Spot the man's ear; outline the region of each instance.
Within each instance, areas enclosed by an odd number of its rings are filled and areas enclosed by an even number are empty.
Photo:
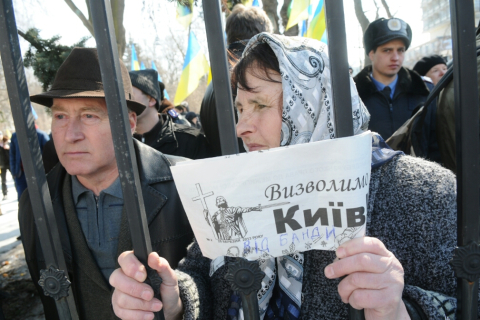
[[[156,104],[156,100],[152,97],[150,97],[149,100],[149,107],[155,106]]]
[[[135,132],[137,119],[137,114],[135,112],[131,111],[129,113],[128,111],[129,121],[130,125],[132,134]]]
[[[374,53],[375,55],[374,50],[371,50],[368,55],[371,61],[373,62],[374,55]]]

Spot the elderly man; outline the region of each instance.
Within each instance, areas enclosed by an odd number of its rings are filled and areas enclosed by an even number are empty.
[[[192,159],[201,159],[207,157],[206,137],[196,128],[175,123],[170,114],[163,113],[159,113],[162,102],[164,99],[163,94],[164,84],[158,81],[158,72],[152,69],[148,69],[129,72],[133,88],[134,99],[146,105],[146,110],[139,114],[138,118],[136,131],[134,137],[155,149],[166,154],[185,157]]]
[[[403,63],[406,51],[409,47],[412,39],[412,32],[409,25],[403,20],[396,18],[387,19],[381,18],[370,23],[365,32],[363,41],[366,53],[372,62],[372,66],[367,66],[358,74],[354,78],[360,97],[365,104],[371,116],[369,129],[379,133],[383,138],[387,139],[412,116],[413,110],[426,100],[429,91],[422,79],[417,73],[403,67]]]
[[[118,254],[132,247],[122,193],[97,53],[95,48],[75,48],[59,69],[51,90],[31,97],[32,101],[51,108],[53,120],[51,128],[55,146],[60,162],[48,174],[47,180],[53,204],[69,275],[80,318],[85,319],[115,319],[110,305],[111,289],[107,279],[116,267]],[[194,238],[173,181],[169,166],[182,159],[165,156],[153,149],[134,140],[134,147],[137,158],[140,180],[151,237],[152,248],[175,266],[185,254],[187,245]],[[19,206],[19,221],[26,259],[33,281],[37,286],[44,306],[46,319],[59,319],[54,300],[44,295],[42,289],[38,287],[39,271],[46,268],[44,256],[38,242],[28,189],[22,196]],[[121,62],[121,68],[131,130],[134,131],[138,114],[145,110],[145,106],[133,100],[132,88],[126,67]]]

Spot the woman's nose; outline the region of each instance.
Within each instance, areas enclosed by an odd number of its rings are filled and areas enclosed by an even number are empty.
[[[253,133],[256,131],[256,127],[254,123],[254,118],[250,115],[244,115],[240,116],[236,126],[236,132],[238,137],[241,138]]]

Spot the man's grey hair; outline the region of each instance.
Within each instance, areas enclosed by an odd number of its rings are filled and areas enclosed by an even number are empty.
[[[257,7],[246,7],[242,4],[238,4],[233,9],[226,21],[227,44],[242,40],[247,40],[262,32],[273,32],[272,24],[265,11]]]

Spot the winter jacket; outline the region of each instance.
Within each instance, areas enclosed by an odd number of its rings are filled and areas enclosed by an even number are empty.
[[[174,122],[171,117],[165,114],[159,114],[159,118],[160,120],[150,131],[143,134],[134,134],[134,137],[138,140],[155,149],[165,154],[184,157],[191,159],[202,159],[208,157],[207,152],[207,143],[204,135],[196,128],[175,123]]]
[[[215,94],[212,82],[207,87],[201,105],[200,114],[200,118],[203,130],[208,141],[209,151],[212,157],[220,156],[222,155],[219,130],[218,126],[217,111],[216,107]],[[228,45],[228,51],[229,65],[231,66],[235,64],[236,59],[240,58],[245,48],[245,44],[241,42],[236,42]],[[241,153],[246,152],[242,141],[239,137],[238,140],[239,152]],[[235,124],[237,121],[237,114],[234,112],[235,120]],[[236,93],[232,92],[235,97]]]
[[[71,189],[71,176],[67,174],[63,166],[59,163],[50,172],[47,176],[47,180],[69,277],[72,284],[72,288],[80,320],[115,319],[111,306],[111,298],[112,288],[99,269],[85,241],[72,199],[65,190]],[[183,158],[167,156],[139,142],[134,140],[134,146],[150,236],[153,251],[168,260],[171,266],[175,268],[179,260],[185,256],[188,244],[192,242],[193,234],[176,189],[170,169],[170,165],[174,165],[176,161],[183,161]],[[28,190],[22,194],[19,205],[19,221],[26,261],[33,281],[39,291],[45,311],[45,319],[59,319],[54,300],[44,295],[42,290],[38,284],[40,270],[45,268],[45,262],[38,236],[29,196]],[[128,219],[123,213],[118,242],[117,255],[132,248]],[[66,208],[71,208],[67,213]]]
[[[372,66],[367,66],[357,75],[354,78],[358,91],[360,97],[367,108],[371,116],[369,127],[371,131],[378,132],[384,139],[388,139],[393,133],[411,117],[413,112],[421,103],[425,101],[429,93],[429,91],[422,78],[416,72],[402,67],[398,73],[398,80],[394,94],[393,100],[391,104],[383,94],[377,89],[370,76],[372,72]]]
[[[456,173],[457,168],[456,161],[455,115],[454,81],[451,81],[440,94],[438,102],[437,123],[437,133],[438,143],[442,161],[444,166]],[[477,54],[477,80],[480,87],[480,55]],[[480,46],[480,29],[477,29],[476,44],[478,49]],[[480,89],[479,91],[479,97],[480,95]]]
[[[11,173],[14,178],[17,178],[21,176],[23,171],[20,152],[18,139],[16,133],[13,133],[11,138],[10,153],[9,155],[10,159],[10,167]],[[44,132],[36,128],[41,154],[43,150],[43,146],[47,143],[46,142],[50,140],[49,136]]]
[[[10,165],[9,152],[11,150],[7,149],[6,149],[2,146],[0,146],[0,169],[9,169]],[[4,142],[4,146],[5,145],[9,146],[9,142]]]
[[[434,163],[401,154],[379,168],[372,170],[369,191],[366,235],[380,239],[400,262],[404,269],[404,282],[403,300],[412,319],[444,319],[454,315],[456,304],[456,279],[449,264],[456,246],[456,195],[455,176],[449,171]],[[202,256],[199,247],[195,241],[188,249],[187,257],[179,263],[177,272],[182,300],[185,312],[185,319],[211,319],[220,320],[227,319],[227,311],[230,306],[231,287],[225,277],[231,258],[225,258],[225,265],[217,269],[210,278],[209,273],[211,260]],[[331,280],[324,277],[324,268],[334,260],[336,252],[330,251],[313,250],[304,252],[304,268],[302,294],[301,320],[336,319],[347,319],[347,305],[342,302],[338,294],[339,279]]]

